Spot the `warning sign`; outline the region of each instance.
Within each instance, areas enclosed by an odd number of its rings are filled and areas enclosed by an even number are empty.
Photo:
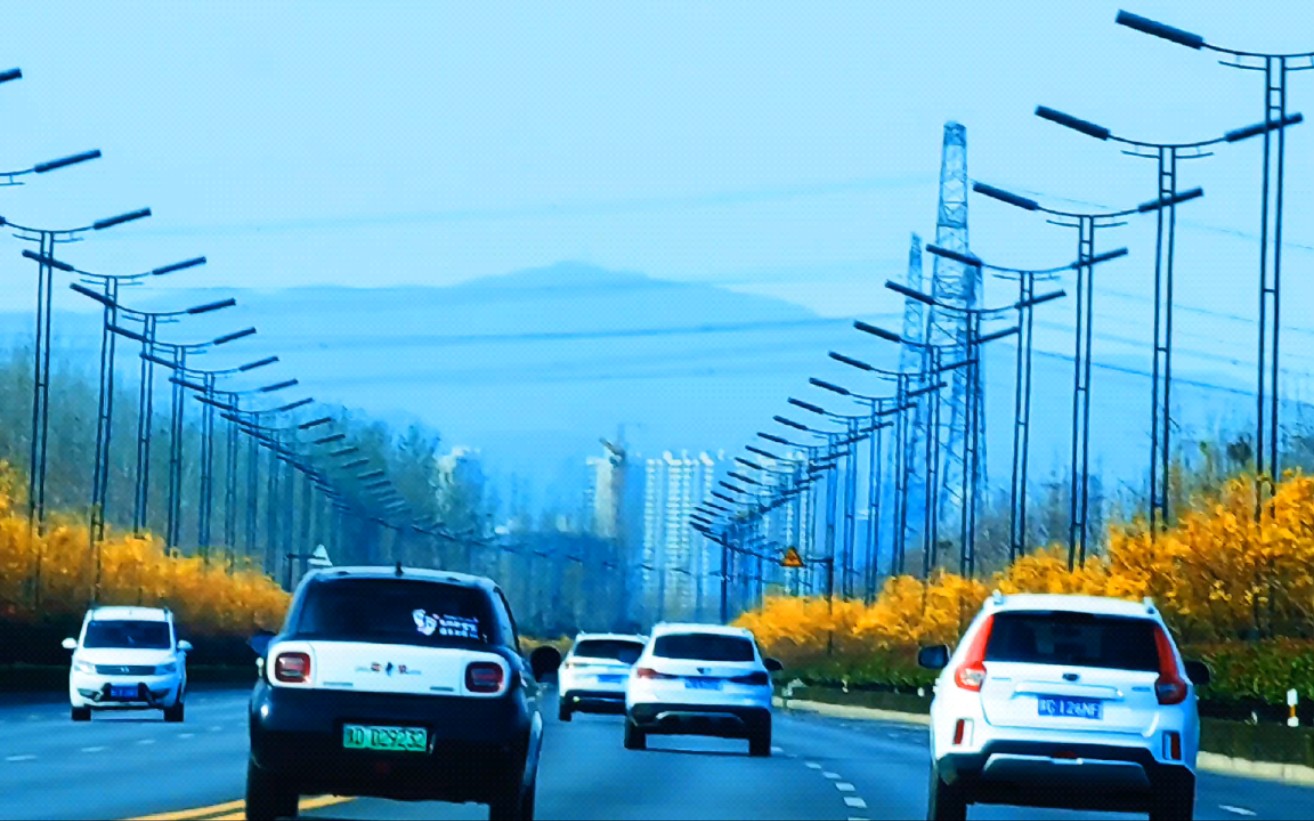
[[[781,561],[781,566],[787,568],[800,568],[804,567],[804,562],[796,548],[791,546],[787,548]]]

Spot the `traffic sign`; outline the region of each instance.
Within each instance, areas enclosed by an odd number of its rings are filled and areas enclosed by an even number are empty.
[[[801,556],[796,548],[791,546],[787,548],[781,561],[781,566],[787,568],[803,568],[805,564]]]

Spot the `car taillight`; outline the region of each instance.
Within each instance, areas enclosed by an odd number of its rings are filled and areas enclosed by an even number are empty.
[[[992,628],[993,616],[988,616],[974,637],[968,649],[963,661],[955,671],[954,680],[957,686],[963,689],[971,691],[980,691],[985,680],[986,670],[984,663],[987,645]]]
[[[1165,733],[1164,744],[1164,753],[1165,757],[1171,760],[1181,760],[1182,756],[1181,745],[1181,738],[1180,734],[1174,731],[1169,731]]]
[[[466,669],[466,687],[470,692],[479,693],[495,693],[501,690],[504,680],[504,672],[500,665],[490,662],[473,662]]]
[[[303,683],[309,681],[311,670],[311,661],[308,654],[300,652],[287,652],[276,655],[274,666],[274,676],[277,681],[288,683]]]
[[[1161,626],[1156,628],[1155,637],[1159,663],[1159,676],[1155,685],[1155,691],[1158,702],[1165,705],[1181,704],[1186,698],[1188,693],[1188,686],[1181,676],[1171,641],[1165,629]]]
[[[646,667],[640,667],[635,669],[635,674],[638,678],[647,679],[672,679],[677,677],[661,673],[652,668]]]
[[[768,672],[758,671],[752,673],[732,678],[731,681],[742,684],[757,685],[767,685],[771,683]]]

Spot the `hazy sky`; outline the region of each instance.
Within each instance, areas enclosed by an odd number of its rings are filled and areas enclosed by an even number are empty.
[[[315,284],[445,284],[568,259],[781,296],[833,317],[891,309],[879,283],[904,271],[910,231],[933,238],[941,135],[946,119],[967,124],[971,177],[1044,197],[1121,208],[1155,198],[1154,164],[1034,117],[1036,104],[1050,105],[1138,138],[1195,141],[1262,119],[1262,75],[1220,67],[1214,58],[1114,25],[1119,6],[1196,31],[1221,44],[1275,50],[1310,50],[1307,3],[1176,0],[956,2],[703,3],[167,2],[96,3],[43,1],[6,7],[7,42],[0,62],[23,67],[24,80],[0,86],[0,114],[6,123],[0,165],[15,167],[96,146],[105,158],[4,191],[0,213],[19,223],[68,227],[141,206],[153,207],[153,219],[60,251],[86,269],[131,271],[205,253],[210,266],[177,278],[182,283],[254,288]],[[1178,259],[1179,341],[1185,356],[1253,361],[1260,153],[1254,141],[1182,167],[1182,188],[1202,184],[1207,197],[1182,209]],[[1314,237],[1310,123],[1295,129],[1288,145],[1287,366],[1307,369]],[[1105,353],[1144,346],[1148,331],[1154,224],[1144,216],[1102,238],[1103,247],[1127,244],[1134,254],[1102,271],[1098,310]],[[1021,265],[1061,264],[1075,256],[1075,236],[995,202],[972,197],[972,248],[988,260]],[[31,269],[12,242],[0,246],[4,307],[30,301]],[[1055,305],[1041,324],[1040,344],[1063,348],[1073,306]],[[1307,106],[1314,84],[1313,71],[1292,77],[1291,108]],[[987,300],[1004,302],[1011,288],[995,283]]]

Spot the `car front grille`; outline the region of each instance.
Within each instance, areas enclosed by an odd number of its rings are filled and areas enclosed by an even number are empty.
[[[155,666],[132,665],[96,665],[96,673],[103,675],[125,675],[140,676],[153,675],[155,672]]]

